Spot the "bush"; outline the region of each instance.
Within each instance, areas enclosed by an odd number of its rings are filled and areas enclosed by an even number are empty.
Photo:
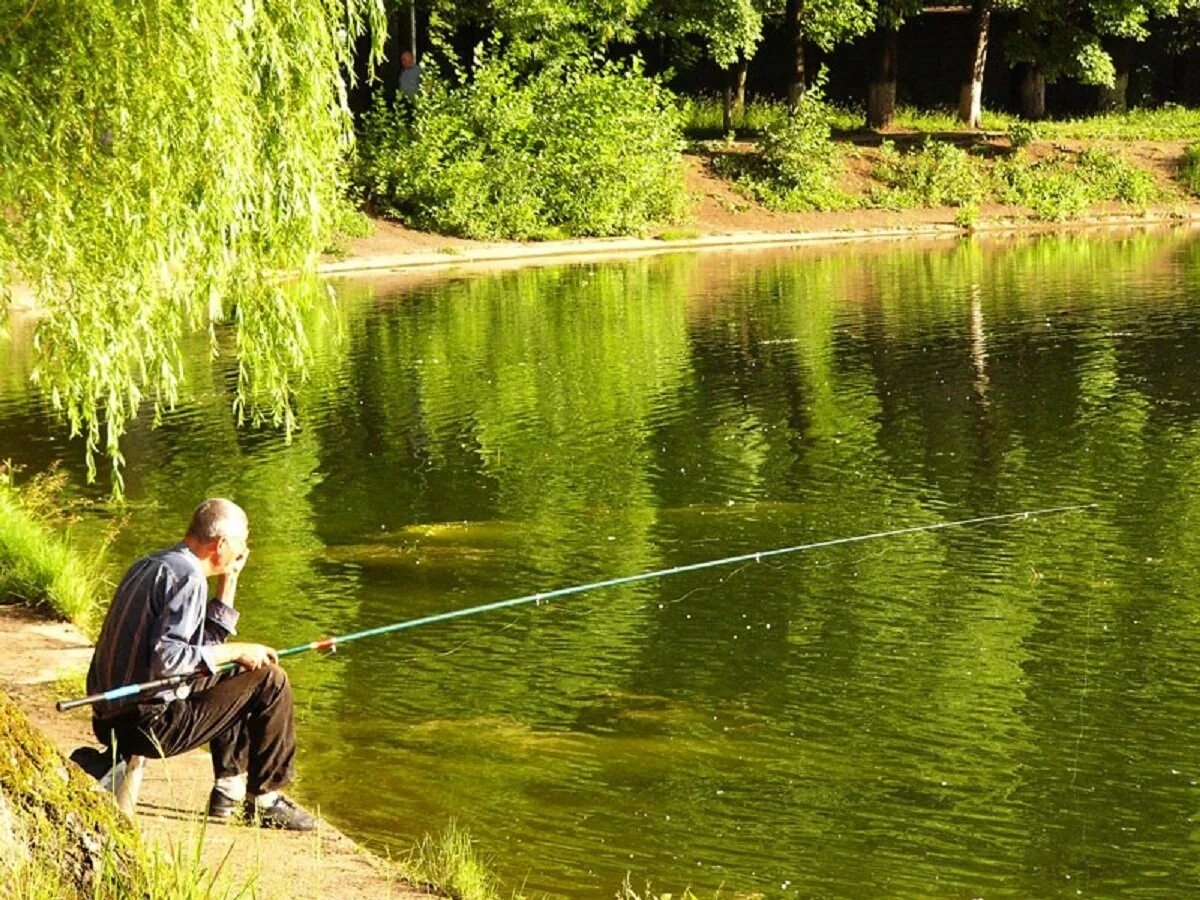
[[[720,174],[732,177],[745,192],[772,210],[790,211],[843,209],[854,204],[837,185],[840,169],[836,146],[831,139],[832,122],[835,112],[825,101],[822,90],[824,71],[807,91],[790,115],[767,124],[759,144],[759,156],[729,155],[718,158],[716,166]]]
[[[1190,193],[1196,196],[1200,196],[1200,141],[1191,145],[1185,150],[1181,167],[1181,177],[1185,187]]]
[[[1039,139],[1039,132],[1037,126],[1033,123],[1019,120],[1011,123],[1008,127],[1007,132],[1011,145],[1015,148],[1020,149]]]
[[[1002,201],[1032,208],[1038,218],[1060,221],[1077,215],[1094,204],[1109,201],[1119,201],[1142,206],[1164,199],[1164,193],[1150,173],[1132,165],[1113,152],[1098,148],[1087,148],[1072,162],[1069,158],[1058,156],[1032,163],[1020,155],[997,163],[994,172],[997,191]]]
[[[951,144],[927,139],[920,150],[901,154],[889,141],[883,144],[880,162],[872,174],[887,186],[884,190],[873,191],[871,200],[878,205],[894,209],[945,206],[978,206],[985,193],[981,166],[969,153]]]
[[[683,203],[681,115],[670,92],[657,81],[643,75],[637,65],[569,63],[524,78],[502,56],[479,53],[473,76],[452,87],[434,65],[427,68],[416,102],[401,98],[393,108],[378,102],[364,120],[355,178],[377,209],[396,214],[420,228],[475,238],[544,238],[562,235],[610,235],[635,232],[650,224],[678,218]]]

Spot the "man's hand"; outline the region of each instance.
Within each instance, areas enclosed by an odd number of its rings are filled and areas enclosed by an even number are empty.
[[[278,663],[278,654],[275,649],[262,644],[241,642],[231,642],[213,646],[214,656],[218,665],[222,665],[229,662],[234,662],[246,669],[253,670],[269,664]]]
[[[248,549],[233,559],[226,571],[218,575],[217,588],[217,599],[229,606],[234,606],[239,576],[246,563],[249,553]]]

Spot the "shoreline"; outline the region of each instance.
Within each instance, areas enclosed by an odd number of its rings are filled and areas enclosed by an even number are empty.
[[[945,221],[923,221],[923,216],[892,213],[889,218],[913,221],[876,227],[828,228],[797,230],[740,230],[706,233],[677,239],[658,237],[629,237],[557,240],[540,242],[490,242],[446,237],[426,232],[416,232],[385,219],[371,219],[377,230],[372,237],[352,240],[349,252],[342,258],[325,257],[316,267],[317,274],[328,277],[368,276],[401,271],[495,266],[499,264],[536,265],[567,263],[579,260],[653,255],[691,251],[820,246],[909,241],[938,242],[967,238],[1008,239],[1044,234],[1171,228],[1200,228],[1200,202],[1182,208],[1154,209],[1143,214],[1103,213],[1060,222],[1013,218],[984,219],[969,228],[952,223],[953,209],[906,211],[916,213],[944,213]]]

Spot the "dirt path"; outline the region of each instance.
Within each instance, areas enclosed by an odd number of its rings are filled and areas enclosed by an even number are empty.
[[[411,889],[385,862],[369,854],[328,824],[312,834],[296,834],[209,822],[200,812],[204,809],[212,777],[208,756],[200,751],[147,765],[136,818],[144,836],[164,849],[194,856],[199,847],[203,865],[236,891],[252,883],[255,896],[273,898],[318,897],[340,900],[351,898],[425,898],[429,895]],[[6,649],[0,656],[0,688],[9,694],[31,720],[65,754],[84,744],[96,746],[90,727],[90,714],[84,709],[61,715],[52,708],[57,682],[85,669],[92,653],[90,644],[74,626],[38,617],[21,608],[0,606],[0,641]]]

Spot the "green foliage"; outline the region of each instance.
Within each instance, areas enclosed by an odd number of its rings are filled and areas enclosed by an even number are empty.
[[[1042,136],[1048,139],[1100,140],[1168,140],[1191,139],[1200,133],[1200,109],[1191,109],[1173,104],[1165,104],[1156,108],[1136,108],[1123,113],[1113,113],[1060,121],[1039,123]]]
[[[891,142],[885,142],[881,150],[881,158],[873,173],[886,187],[872,193],[873,204],[895,209],[922,207],[978,205],[984,194],[982,167],[977,159],[964,150],[946,142],[927,139],[920,149],[904,153],[897,150]]]
[[[87,629],[92,623],[101,593],[96,564],[85,565],[65,540],[54,533],[53,525],[61,520],[61,507],[55,503],[64,488],[65,476],[55,472],[35,479],[20,492],[14,484],[12,470],[4,469],[0,474],[0,603],[18,603],[44,608]]]
[[[1040,137],[1038,127],[1034,123],[1020,120],[1012,122],[1008,127],[1007,134],[1011,145],[1015,148],[1020,149],[1025,147]]]
[[[1073,159],[1067,156],[1054,156],[1032,162],[1022,155],[999,161],[994,168],[996,191],[1001,202],[1030,207],[1038,218],[1059,221],[1076,216],[1089,207],[1105,201],[1119,201],[1142,206],[1164,199],[1164,193],[1150,173],[1135,167],[1114,152],[1100,148],[1089,148]]]
[[[438,895],[468,900],[499,900],[501,893],[500,884],[486,860],[480,857],[468,832],[451,821],[443,831],[435,836],[427,835],[415,845],[401,865],[407,879],[415,884],[431,886]]]
[[[955,225],[961,228],[970,230],[975,228],[978,223],[980,215],[980,208],[978,204],[972,202],[961,206],[956,213],[954,220]]]
[[[351,138],[343,78],[355,39],[369,18],[382,36],[383,0],[353,0],[333,5],[316,0],[259,7],[229,0],[198,4],[158,4],[135,10],[115,0],[33,3],[0,47],[0,107],[6,110],[0,145],[0,280],[30,284],[47,316],[39,331],[39,379],[76,434],[83,435],[89,460],[102,448],[119,467],[119,440],[127,421],[148,398],[158,411],[174,402],[181,374],[178,345],[186,327],[226,316],[231,299],[256,290],[268,273],[311,265],[329,235],[341,188],[336,172]]]
[[[1200,141],[1189,146],[1185,151],[1180,172],[1185,187],[1193,196],[1200,196]]]
[[[752,57],[762,37],[766,4],[760,0],[669,0],[646,3],[642,18],[637,22],[638,30],[645,36],[673,41],[678,47],[675,55],[686,57],[688,44],[694,42],[698,44],[702,55],[720,66],[730,66],[739,59]]]
[[[790,115],[768,126],[760,141],[758,155],[732,154],[718,157],[714,164],[718,172],[733,178],[742,190],[771,209],[789,211],[842,209],[851,205],[851,199],[839,188],[840,162],[835,143],[831,140],[832,108],[825,102],[822,90],[824,74],[804,95]]]
[[[689,136],[698,137],[722,135],[724,126],[722,97],[702,94],[698,96],[685,98],[682,102],[684,129]],[[784,102],[765,97],[749,96],[740,114],[735,111],[733,125],[736,132],[744,134],[761,134],[771,127],[780,125],[788,116],[787,106]]]
[[[365,120],[356,177],[376,207],[403,217],[418,227],[476,238],[545,238],[565,235],[610,235],[635,232],[652,223],[676,219],[683,205],[680,114],[669,92],[658,82],[644,76],[638,66],[595,65],[579,62],[553,67],[524,78],[503,55],[481,54],[471,78],[454,88],[434,68],[427,71],[417,103],[402,100],[392,109],[378,103]]]

